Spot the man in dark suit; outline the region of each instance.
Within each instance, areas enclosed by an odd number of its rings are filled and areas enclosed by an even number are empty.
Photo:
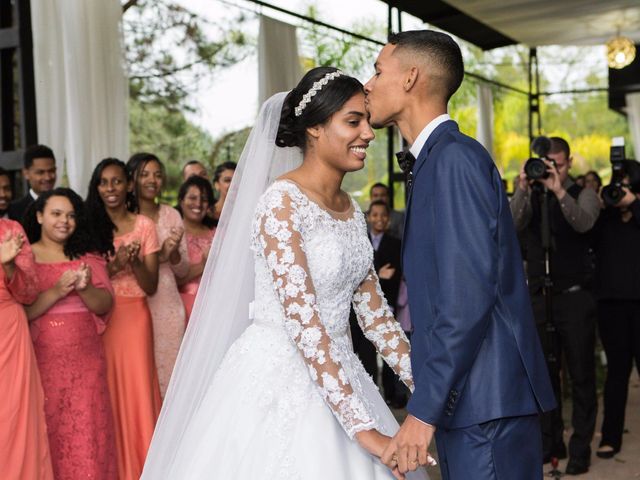
[[[459,132],[457,124],[447,116],[447,103],[462,82],[464,68],[460,48],[449,35],[432,31],[412,31],[392,35],[376,61],[376,74],[365,86],[366,102],[374,128],[397,124],[416,161],[405,158],[402,163],[408,170],[409,194],[403,243],[403,269],[408,288],[411,316],[414,328],[412,339],[412,365],[415,390],[408,404],[409,415],[382,455],[383,462],[401,474],[427,464],[427,450],[435,432],[442,474],[445,480],[494,479],[539,480],[542,476],[542,448],[538,412],[553,409],[555,401],[532,314],[517,237],[500,176],[488,152],[476,141]]]
[[[35,145],[27,148],[24,153],[23,158],[23,168],[22,172],[29,185],[29,190],[25,196],[11,203],[8,210],[9,217],[13,220],[21,222],[25,213],[28,208],[38,197],[42,193],[53,189],[56,182],[56,169],[55,158],[53,152],[49,147],[42,145]]]

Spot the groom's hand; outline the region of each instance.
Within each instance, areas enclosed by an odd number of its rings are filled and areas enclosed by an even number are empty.
[[[383,453],[381,458],[382,462],[391,469],[397,468],[400,474],[403,475],[410,471],[415,471],[420,465],[424,466],[430,464],[428,450],[432,438],[436,428],[425,423],[410,415],[406,419],[397,433],[392,439]]]

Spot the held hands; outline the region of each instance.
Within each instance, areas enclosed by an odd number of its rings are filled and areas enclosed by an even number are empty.
[[[24,237],[22,233],[12,234],[14,233],[8,231],[0,243],[0,263],[4,265],[12,264],[19,253],[24,242]]]
[[[356,439],[362,448],[364,448],[367,452],[376,457],[381,458],[385,450],[391,441],[391,437],[385,435],[374,429],[370,430],[366,430],[358,432],[355,435]],[[399,480],[404,478],[404,476],[400,474],[397,468],[392,468],[393,475]]]
[[[405,479],[404,475],[410,471],[414,471],[420,466],[435,466],[437,463],[428,453],[429,446],[436,428],[424,423],[409,414],[400,429],[391,440],[382,454],[381,461],[391,469],[397,479]],[[398,472],[399,476],[395,473]]]

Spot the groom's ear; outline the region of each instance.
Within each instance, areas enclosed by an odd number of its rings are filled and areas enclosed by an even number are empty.
[[[403,85],[405,92],[409,92],[413,88],[417,82],[419,71],[418,66],[413,66],[407,70]]]

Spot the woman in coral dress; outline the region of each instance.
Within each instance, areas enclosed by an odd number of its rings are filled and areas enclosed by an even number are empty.
[[[192,176],[183,183],[178,193],[178,209],[182,215],[185,228],[189,260],[189,272],[184,278],[178,279],[182,299],[187,312],[187,320],[191,314],[204,268],[215,231],[215,222],[207,213],[214,200],[212,187],[208,181],[200,177]]]
[[[88,227],[83,202],[79,195],[67,188],[58,188],[41,195],[27,213],[23,222],[35,257],[36,284],[39,292],[37,300],[25,309],[31,324],[31,332],[45,395],[45,411],[55,480],[73,480],[83,478],[102,480],[115,480],[117,475],[114,426],[106,375],[106,365],[101,335],[104,331],[113,302],[113,293],[106,269],[106,263],[94,246]]]
[[[155,155],[148,153],[135,153],[126,164],[134,183],[133,192],[136,198],[139,213],[149,218],[154,222],[161,249],[159,256],[159,274],[157,293],[148,297],[148,302],[153,324],[155,361],[157,369],[161,396],[164,397],[184,334],[186,318],[185,309],[179,293],[176,278],[181,278],[187,275],[189,267],[186,239],[183,234],[184,228],[179,212],[168,205],[160,203],[159,199],[165,179],[165,170],[163,164]]]
[[[0,218],[0,389],[2,396],[0,403],[0,477],[14,480],[53,480],[44,411],[44,397],[25,313],[21,303],[32,303],[37,296],[32,252],[21,226],[16,222]]]
[[[99,162],[92,175],[86,202],[90,216],[94,238],[107,239],[112,242],[111,249],[113,253],[107,267],[115,293],[114,309],[103,338],[107,363],[107,376],[115,422],[119,480],[135,480],[139,478],[160,409],[161,400],[154,358],[152,322],[146,296],[155,293],[158,281],[158,253],[160,249],[153,222],[146,217],[132,213],[135,208],[135,200],[130,193],[132,186],[124,162],[110,158]]]

